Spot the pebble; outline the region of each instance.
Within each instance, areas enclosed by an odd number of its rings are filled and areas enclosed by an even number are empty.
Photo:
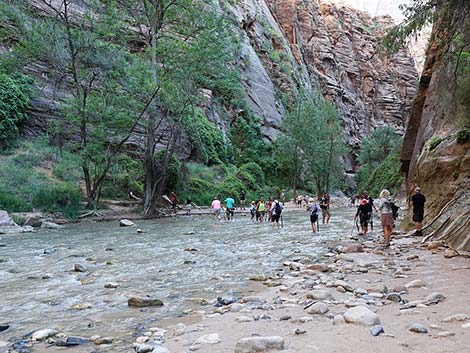
[[[313,305],[306,309],[306,312],[309,314],[315,315],[316,314],[324,314],[329,311],[329,310],[328,306],[325,303],[319,302],[315,303]]]
[[[136,224],[131,221],[127,219],[123,219],[119,221],[119,225],[122,227],[135,226],[135,225]]]
[[[385,284],[381,283],[375,283],[368,286],[367,291],[367,292],[372,293],[386,293],[388,290]]]
[[[344,314],[344,318],[347,323],[360,324],[370,326],[379,325],[380,321],[379,316],[366,307],[361,305],[348,309]]]
[[[339,314],[337,315],[335,315],[333,319],[333,324],[335,325],[341,323],[345,323],[345,319],[343,315]]]
[[[135,344],[134,347],[136,352],[139,353],[146,353],[151,352],[154,350],[155,346],[150,344],[144,343],[142,344]]]
[[[60,332],[56,330],[48,328],[49,329],[42,329],[37,331],[32,334],[31,339],[34,341],[43,341],[50,337],[57,335]]]
[[[221,340],[218,333],[212,333],[210,334],[204,335],[198,338],[195,342],[195,344],[216,344],[221,342]]]
[[[307,331],[304,329],[296,328],[294,332],[294,334],[298,335],[305,334]]]
[[[178,323],[175,327],[173,331],[173,334],[176,336],[180,336],[185,334],[189,331],[186,325],[182,323]]]
[[[347,291],[349,292],[353,292],[354,288],[346,282],[343,280],[338,280],[334,282],[334,286],[337,287],[339,286],[343,288]]]
[[[440,247],[444,247],[446,245],[441,241],[431,241],[428,245],[428,247],[427,245],[428,250],[432,250],[437,249]]]
[[[462,322],[467,320],[470,319],[470,315],[465,314],[461,313],[459,313],[447,317],[442,320],[445,322]]]
[[[87,338],[76,336],[70,336],[63,340],[59,340],[55,342],[55,345],[58,346],[67,347],[80,345],[84,344],[89,343],[89,340]]]
[[[470,328],[470,321],[469,323],[464,324],[463,323],[462,328]]]
[[[424,305],[434,305],[439,303],[445,300],[446,298],[443,294],[435,292],[428,295],[425,299]]]
[[[309,265],[305,268],[308,270],[318,271],[323,272],[327,272],[328,270],[328,266],[326,264],[322,263],[315,263],[310,265]]]
[[[139,307],[158,306],[162,306],[164,305],[162,301],[160,299],[143,297],[132,297],[128,299],[128,306],[135,307]]]
[[[374,325],[371,329],[370,331],[372,336],[376,336],[380,335],[380,334],[385,332],[383,327],[380,325]]]
[[[459,256],[459,253],[456,251],[452,249],[446,249],[444,253],[444,258],[449,258],[449,259],[454,257]]]
[[[0,332],[2,332],[8,330],[10,326],[10,325],[6,323],[4,324],[0,324]]]
[[[140,336],[136,338],[135,341],[136,342],[140,344],[145,343],[149,341],[149,337],[145,336]]]
[[[428,331],[422,324],[418,323],[414,323],[409,327],[409,331],[419,333],[427,333]]]
[[[283,350],[285,346],[285,342],[283,338],[279,336],[269,336],[267,337],[247,337],[241,339],[236,343],[234,353],[248,353],[261,352],[271,350]]]
[[[401,294],[406,293],[408,293],[408,290],[406,286],[402,285],[398,285],[393,288],[393,292]]]
[[[244,305],[239,303],[234,303],[230,305],[230,311],[233,312],[239,312],[244,309]]]
[[[420,279],[415,279],[417,280],[414,280],[405,284],[405,287],[409,289],[410,288],[417,288],[424,287],[426,285],[424,281]]]
[[[106,283],[104,287],[107,288],[118,288],[119,286],[119,284],[114,282],[110,282]]]
[[[281,316],[279,320],[282,321],[286,321],[291,319],[293,317],[289,315],[284,315],[282,316]]]
[[[74,265],[74,271],[77,272],[87,272],[87,267],[81,264],[78,263]]]
[[[401,302],[402,300],[401,296],[397,293],[396,293],[393,292],[386,295],[385,299],[395,302]]]
[[[143,230],[139,228],[136,230],[136,233],[140,234],[143,233]]]
[[[252,317],[244,316],[240,316],[235,319],[235,321],[240,322],[253,322],[254,320],[254,318]]]
[[[332,295],[329,291],[325,290],[315,290],[307,294],[307,298],[309,299],[318,300],[332,300],[334,299]]]
[[[455,336],[455,332],[451,331],[442,331],[437,334],[438,337],[448,337]]]
[[[419,259],[419,256],[415,254],[416,255],[411,255],[407,257],[408,262],[409,261],[417,259]]]

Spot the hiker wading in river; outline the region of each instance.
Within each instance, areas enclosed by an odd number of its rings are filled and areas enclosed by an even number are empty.
[[[310,221],[312,228],[313,234],[316,234],[317,230],[316,227],[318,219],[318,214],[320,210],[320,208],[313,198],[310,198],[306,207],[307,212],[309,212],[310,216]]]
[[[392,207],[393,203],[390,196],[390,192],[385,188],[380,194],[379,207],[381,214],[381,222],[384,234],[385,242],[385,247],[389,247],[390,245],[391,233],[392,235],[394,221],[393,218],[393,209]]]

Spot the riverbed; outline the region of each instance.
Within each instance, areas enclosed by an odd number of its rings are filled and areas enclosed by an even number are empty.
[[[260,224],[251,221],[249,215],[237,213],[234,222],[216,221],[210,215],[181,217],[136,222],[137,227],[119,227],[118,222],[69,225],[59,230],[41,230],[35,233],[2,236],[0,251],[0,290],[1,296],[0,317],[12,327],[2,334],[2,339],[21,335],[45,327],[53,327],[67,334],[90,336],[96,334],[132,339],[132,334],[140,325],[193,315],[194,311],[201,308],[201,298],[209,301],[230,290],[237,292],[246,292],[250,277],[268,274],[281,277],[283,273],[280,265],[283,261],[307,256],[313,259],[328,250],[340,238],[350,234],[354,209],[334,209],[330,225],[320,225],[319,235],[312,236],[307,211],[291,209],[283,214],[283,228],[277,229],[268,223]],[[135,309],[127,307],[127,299],[133,295],[147,295],[161,299],[165,305],[160,308]],[[82,273],[73,271],[75,263],[84,265],[88,271]],[[105,288],[105,284],[111,282],[117,284],[119,288]],[[137,228],[143,229],[143,233],[136,233]]]

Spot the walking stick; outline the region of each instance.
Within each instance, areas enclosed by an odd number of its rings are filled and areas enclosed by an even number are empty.
[[[283,228],[283,219],[282,215],[280,216],[281,220],[281,228]]]
[[[374,215],[372,210],[371,215],[370,223],[371,225],[371,231],[375,230],[373,228],[373,215]]]

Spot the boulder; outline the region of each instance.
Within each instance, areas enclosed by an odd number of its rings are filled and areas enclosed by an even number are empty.
[[[195,344],[216,344],[221,342],[221,340],[218,334],[216,333],[210,333],[212,334],[207,334],[200,337],[195,341]]]
[[[3,210],[0,210],[0,227],[17,226],[7,212]]]
[[[331,293],[327,290],[315,290],[307,294],[307,298],[309,299],[318,300],[332,300],[334,299]]]
[[[132,297],[128,299],[128,306],[135,307],[140,307],[159,306],[164,306],[163,302],[159,299],[146,297]]]
[[[40,215],[33,215],[29,217],[25,220],[24,226],[30,226],[36,228],[37,228],[41,227],[42,223],[42,220]]]
[[[77,264],[74,265],[74,271],[77,272],[88,272],[87,267],[82,264],[77,263]]]
[[[366,307],[361,305],[348,309],[344,314],[344,318],[347,323],[359,324],[369,326],[379,325],[380,321],[379,316]]]
[[[135,225],[136,224],[131,221],[127,219],[123,219],[119,221],[119,225],[122,227],[135,226]]]
[[[249,337],[241,339],[236,343],[234,353],[247,353],[264,352],[270,350],[283,350],[285,346],[285,342],[283,338],[278,336],[269,336],[267,337]]]

